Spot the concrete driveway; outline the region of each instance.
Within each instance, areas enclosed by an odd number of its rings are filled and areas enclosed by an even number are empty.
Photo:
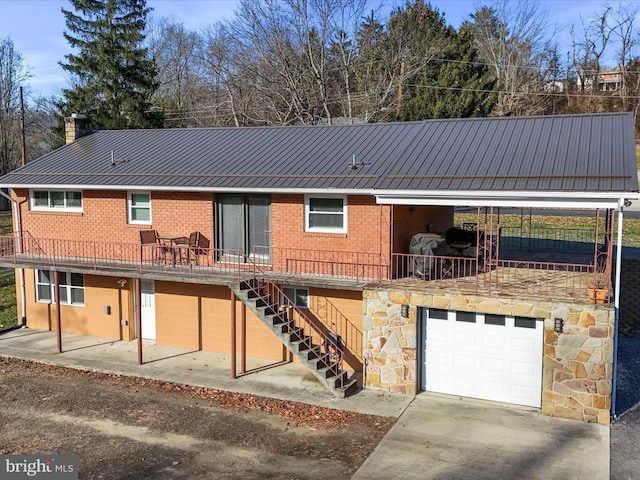
[[[364,463],[353,478],[365,480],[398,478],[409,479],[492,479],[596,480],[609,479],[609,427],[570,420],[547,417],[531,410],[479,401],[422,394],[416,397],[369,458]]]
[[[632,480],[640,478],[640,457],[638,444],[640,446],[640,407],[626,413],[613,424],[611,430],[611,480]]]

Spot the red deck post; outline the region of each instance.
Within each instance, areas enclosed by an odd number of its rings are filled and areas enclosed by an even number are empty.
[[[246,373],[246,305],[242,302],[241,311],[241,372],[242,374]]]
[[[236,376],[236,297],[235,292],[231,291],[231,353],[231,372],[230,377],[235,380]]]
[[[62,353],[62,344],[61,321],[60,295],[59,276],[59,272],[54,270],[54,292],[56,304],[56,313],[57,345],[58,353]]]
[[[137,349],[138,363],[139,365],[143,364],[142,343],[142,321],[141,317],[142,313],[141,300],[141,282],[139,278],[135,278],[136,300],[136,320],[137,342]]]

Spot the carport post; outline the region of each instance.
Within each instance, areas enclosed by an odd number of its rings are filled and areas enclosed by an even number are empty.
[[[614,324],[613,343],[612,382],[611,405],[610,417],[614,420],[616,419],[617,381],[618,359],[619,314],[620,300],[620,286],[622,262],[621,264],[622,250],[623,218],[624,217],[623,210],[625,203],[621,202],[618,212],[618,224],[616,256],[616,272],[615,281],[614,304]]]
[[[230,376],[233,380],[237,377],[236,360],[236,296],[232,289],[231,292],[231,355],[231,372]]]
[[[142,322],[141,315],[142,317],[141,298],[141,282],[139,278],[135,278],[135,283],[136,307],[136,320],[137,342],[137,348],[138,364],[141,365],[143,364],[142,346]]]
[[[59,276],[59,272],[54,270],[54,293],[56,305],[56,312],[57,320],[56,324],[57,334],[57,345],[58,353],[62,353],[62,345],[61,322],[60,295]]]
[[[242,302],[241,311],[241,372],[242,374],[246,373],[246,305]]]

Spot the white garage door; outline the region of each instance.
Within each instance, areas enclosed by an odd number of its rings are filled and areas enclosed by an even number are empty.
[[[538,407],[541,405],[543,338],[543,321],[539,319],[430,309],[423,309],[423,348],[422,389],[428,391]]]

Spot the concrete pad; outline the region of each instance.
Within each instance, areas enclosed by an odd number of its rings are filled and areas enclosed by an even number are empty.
[[[231,355],[155,345],[155,341],[143,340],[143,365],[137,364],[137,341],[123,341],[80,335],[62,334],[63,353],[57,353],[56,332],[30,329],[17,329],[0,334],[0,355],[85,370],[131,376],[269,397],[355,412],[398,418],[413,399],[409,396],[369,390],[363,390],[347,398],[337,398],[330,392],[301,364],[250,357],[246,359],[246,374],[240,374],[240,358],[237,359],[237,378],[231,378]]]
[[[491,479],[570,479],[609,480],[609,428],[606,426],[543,416],[537,411],[487,402],[422,394],[418,395],[353,478],[366,480],[398,478],[409,479]]]

